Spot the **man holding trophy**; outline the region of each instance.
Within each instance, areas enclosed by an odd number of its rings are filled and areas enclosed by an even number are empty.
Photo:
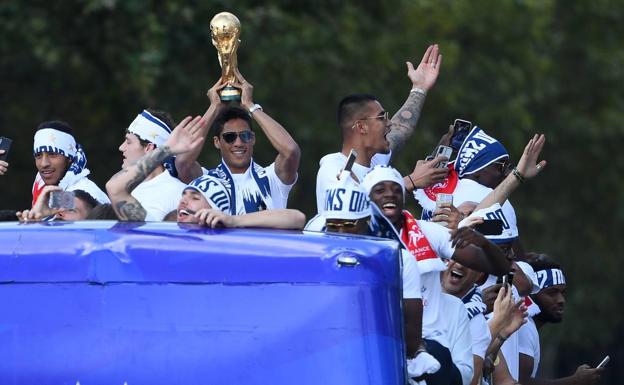
[[[180,180],[187,182],[203,174],[208,174],[222,179],[228,188],[232,197],[231,214],[237,215],[275,208],[285,208],[290,190],[296,181],[300,158],[300,148],[284,127],[263,111],[262,107],[253,101],[253,87],[238,71],[236,53],[239,43],[240,23],[235,16],[225,11],[216,15],[211,22],[212,41],[217,50],[222,72],[221,78],[208,92],[210,105],[203,118],[209,123],[202,134],[205,138],[212,130],[214,146],[221,152],[222,160],[218,166],[210,170],[202,169],[196,161],[201,149],[187,153],[176,158],[175,164]],[[252,160],[255,135],[252,129],[252,120],[255,120],[278,153],[274,162],[267,167],[262,167]]]

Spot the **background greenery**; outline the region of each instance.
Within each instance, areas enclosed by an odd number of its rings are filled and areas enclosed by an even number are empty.
[[[488,0],[461,1],[435,0],[370,2],[267,0],[260,5],[253,1],[193,1],[84,0],[18,2],[0,1],[0,134],[14,139],[9,174],[1,178],[3,207],[29,208],[30,189],[35,170],[31,154],[33,130],[41,121],[60,118],[71,123],[86,150],[94,180],[101,185],[121,166],[120,145],[124,130],[141,109],[149,106],[170,111],[177,121],[189,114],[201,114],[207,107],[206,91],[220,75],[216,52],[210,42],[209,21],[215,13],[225,10],[235,13],[243,23],[238,67],[255,88],[255,100],[290,131],[303,149],[299,181],[291,195],[290,206],[315,214],[314,182],[320,156],[339,149],[339,134],[335,122],[335,108],[341,97],[358,91],[376,94],[389,111],[397,110],[410,88],[404,61],[418,63],[428,43],[438,42],[443,54],[441,77],[429,95],[417,130],[395,165],[405,173],[430,151],[453,118],[466,117],[502,141],[516,160],[532,132],[545,132],[548,140],[544,156],[550,164],[538,179],[528,184],[513,197],[526,250],[544,251],[560,259],[567,271],[569,291],[565,322],[559,326],[549,326],[542,331],[542,373],[553,375],[571,374],[579,363],[597,364],[607,352],[613,357],[604,384],[624,375],[619,358],[623,356],[624,323],[621,298],[624,280],[618,279],[624,218],[621,146],[624,142],[624,51],[620,45],[624,32],[624,7],[620,1]],[[269,163],[276,154],[264,138],[260,138],[255,157],[262,163]],[[207,147],[200,160],[206,166],[218,162],[216,150]]]

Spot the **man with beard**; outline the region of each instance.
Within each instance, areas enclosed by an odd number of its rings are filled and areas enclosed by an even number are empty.
[[[427,349],[443,366],[438,372],[424,377],[428,384],[451,384],[462,383],[462,377],[468,381],[472,378],[472,370],[460,372],[453,361],[449,350],[450,342],[442,325],[442,291],[439,274],[447,268],[443,260],[452,259],[481,272],[502,275],[509,272],[510,264],[498,247],[470,228],[466,227],[451,231],[435,223],[417,220],[408,212],[403,210],[405,195],[405,190],[402,177],[394,168],[376,165],[364,178],[363,184],[372,202],[377,205],[399,234],[408,251],[417,260],[421,276],[423,299],[423,322],[422,335],[427,345]],[[469,352],[458,365],[467,365],[472,369],[472,358]]]
[[[527,262],[532,266],[536,273],[540,289],[537,294],[532,295],[532,299],[539,307],[541,311],[526,325],[531,327],[521,329],[520,340],[520,371],[519,380],[522,384],[537,385],[575,385],[580,384],[584,385],[597,384],[600,380],[604,368],[592,368],[586,364],[579,366],[574,374],[565,378],[551,379],[536,378],[540,357],[539,330],[548,323],[558,324],[563,320],[566,291],[567,287],[565,277],[560,265],[551,258],[544,254],[528,253]]]

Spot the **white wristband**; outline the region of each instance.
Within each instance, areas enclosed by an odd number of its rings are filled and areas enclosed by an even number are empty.
[[[421,88],[417,87],[413,87],[410,92],[410,93],[414,92],[422,94],[424,96],[426,96],[427,92],[427,91]]]
[[[258,104],[255,104],[249,108],[249,113],[252,114],[256,111],[259,110],[263,110],[262,106]]]

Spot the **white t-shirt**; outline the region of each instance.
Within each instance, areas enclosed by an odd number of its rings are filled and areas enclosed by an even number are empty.
[[[533,358],[533,367],[531,377],[535,378],[538,370],[540,358],[540,348],[539,335],[535,323],[532,318],[528,318],[528,321],[517,331],[519,342],[519,353],[524,354]]]
[[[110,203],[110,199],[95,183],[86,177],[83,177],[73,184],[67,187],[67,191],[71,191],[80,190],[84,191],[88,193],[96,200],[101,204]]]
[[[243,174],[232,174],[228,168],[227,172],[231,175],[234,185],[235,194],[232,198],[236,201],[235,214],[240,215],[268,209],[273,209],[286,208],[289,193],[296,181],[289,185],[283,183],[277,175],[275,169],[275,161],[265,168],[252,161],[251,164]],[[224,178],[214,173],[215,169],[205,171],[204,174],[208,174],[219,177]],[[267,185],[259,186],[257,183],[264,183]],[[222,164],[227,168],[227,165],[222,160]],[[254,172],[257,176],[259,181],[254,177]]]
[[[447,345],[442,344],[449,349],[453,362],[461,374],[463,385],[469,385],[473,377],[474,365],[472,347],[472,338],[467,314],[463,302],[458,298],[442,292],[440,299],[440,308],[444,315],[441,324],[449,341]]]
[[[170,175],[166,170],[152,178],[141,183],[130,193],[143,207],[147,213],[145,221],[162,221],[166,215],[172,211],[177,209],[183,190],[187,187],[184,183]]]
[[[422,337],[435,340],[445,346],[449,346],[444,331],[439,327],[443,319],[440,308],[440,299],[443,293],[440,278],[440,271],[435,271],[424,272],[421,268],[421,287],[423,306]],[[450,236],[450,231],[446,228],[435,223],[418,220],[417,222],[424,236],[426,237],[432,248],[441,259],[450,259],[455,250],[451,245]]]
[[[345,165],[348,157],[340,152],[326,155],[320,160],[320,167],[317,174],[316,187],[317,213],[322,213],[324,210],[324,203],[325,191],[332,186],[336,184],[338,175]],[[363,181],[364,177],[371,169],[377,165],[387,165],[391,157],[391,153],[386,154],[375,154],[371,160],[371,167],[366,167],[356,163],[353,164],[352,170],[359,182]]]
[[[472,351],[473,355],[476,355],[485,360],[485,355],[488,347],[492,339],[487,322],[484,315],[480,313],[471,318],[469,322],[472,339]]]

